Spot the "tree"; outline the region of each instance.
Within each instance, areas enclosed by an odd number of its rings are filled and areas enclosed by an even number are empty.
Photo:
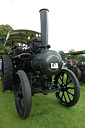
[[[9,31],[13,30],[13,29],[10,25],[6,24],[7,25],[0,25],[0,59],[3,53],[5,53],[4,45],[7,35]]]
[[[69,55],[70,59],[78,59],[78,55]],[[69,53],[76,52],[74,51],[76,50],[73,49],[69,50]]]
[[[85,62],[85,56],[83,55],[79,55],[78,58],[78,62]]]
[[[13,29],[10,25],[6,24],[7,25],[0,25],[0,49],[3,49],[3,45],[6,39],[6,37],[9,31],[13,30]]]
[[[59,51],[60,56],[61,55],[63,61],[65,61],[65,58],[68,56],[64,53],[65,52],[61,50],[62,51]]]

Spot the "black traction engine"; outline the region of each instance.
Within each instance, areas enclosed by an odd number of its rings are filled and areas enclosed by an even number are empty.
[[[70,107],[76,104],[79,98],[80,94],[80,90],[79,83],[74,73],[68,69],[62,69],[62,59],[60,55],[55,51],[53,50],[49,50],[50,46],[48,43],[48,14],[49,10],[47,9],[41,9],[40,12],[41,29],[41,33],[29,30],[14,30],[9,32],[6,39],[5,45],[7,46],[11,46],[7,55],[3,55],[2,60],[2,88],[3,92],[6,90],[12,90],[13,87],[14,89],[14,95],[16,108],[18,113],[21,118],[26,118],[29,116],[31,109],[32,100],[32,96],[37,93],[44,93],[42,94],[46,95],[49,93],[54,93],[57,98],[59,102],[65,106]],[[55,46],[56,48],[56,43]]]

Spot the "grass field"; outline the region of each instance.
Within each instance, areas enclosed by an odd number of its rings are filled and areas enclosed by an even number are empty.
[[[41,95],[43,94],[36,94],[36,95],[32,97],[32,107],[30,116],[27,119],[23,120],[18,116],[15,106],[14,100],[14,96],[13,91],[8,93],[8,92],[3,93],[1,90],[2,90],[1,80],[0,82],[0,128],[85,128],[85,86],[83,83],[80,87],[81,90],[79,102],[74,106],[70,108],[67,108],[61,105],[57,100],[55,96],[55,94]]]

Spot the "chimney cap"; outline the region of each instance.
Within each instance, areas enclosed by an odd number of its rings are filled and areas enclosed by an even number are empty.
[[[43,10],[47,10],[49,13],[49,10],[45,8],[42,9],[41,8],[39,12]]]

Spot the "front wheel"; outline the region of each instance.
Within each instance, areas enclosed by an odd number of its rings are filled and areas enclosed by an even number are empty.
[[[27,118],[29,116],[31,109],[32,98],[30,84],[26,74],[23,70],[19,70],[16,75],[15,83],[14,88],[14,95],[16,108],[19,115],[22,119]]]
[[[55,86],[58,88],[57,93],[56,91],[56,96],[58,100],[61,104],[65,106],[70,107],[74,105],[78,102],[80,94],[80,88],[78,80],[74,73],[70,70],[68,69],[62,69],[60,73],[59,74],[55,76],[54,81]]]

